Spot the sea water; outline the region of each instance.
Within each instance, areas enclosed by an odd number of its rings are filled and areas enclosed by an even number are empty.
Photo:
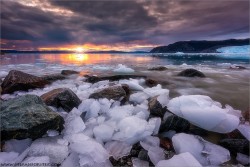
[[[145,75],[160,82],[164,88],[170,89],[170,99],[182,95],[205,95],[209,96],[213,99],[220,102],[224,105],[228,104],[237,109],[244,111],[249,108],[249,81],[250,75],[249,71],[250,65],[250,53],[229,53],[222,49],[225,53],[195,53],[190,54],[168,53],[163,53],[157,54],[151,53],[129,54],[87,54],[83,53],[61,54],[9,54],[1,55],[0,60],[0,78],[4,78],[10,70],[21,70],[21,71],[39,76],[47,74],[54,74],[59,73],[63,70],[70,70],[81,71],[81,75],[88,74],[101,76],[105,75],[124,74],[136,74]],[[204,78],[188,78],[176,76],[178,73],[187,68],[194,68],[204,73],[208,77]],[[147,69],[151,67],[159,66],[159,65],[167,67],[169,69],[164,71],[148,71]],[[229,69],[238,65],[248,68],[243,70],[235,69]]]

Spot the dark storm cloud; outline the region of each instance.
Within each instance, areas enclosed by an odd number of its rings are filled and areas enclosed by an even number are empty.
[[[17,1],[11,1],[3,0],[1,3],[1,39],[12,40],[26,40],[33,41],[38,46],[42,45],[61,44],[82,44],[86,43],[101,44],[110,44],[140,42],[151,44],[166,44],[177,41],[182,40],[217,39],[245,37],[249,37],[249,1],[244,1],[183,1],[84,1],[54,0],[36,0],[39,4],[43,4],[47,3],[47,8],[65,10],[70,11],[72,15],[63,15],[54,11],[44,11],[41,6],[28,6]]]

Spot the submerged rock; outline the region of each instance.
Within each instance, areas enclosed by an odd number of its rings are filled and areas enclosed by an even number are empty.
[[[45,75],[40,78],[42,78],[47,81],[49,82],[53,82],[53,81],[66,79],[67,78],[63,75],[61,74],[51,74],[49,75]]]
[[[246,67],[238,65],[231,65],[229,69],[235,70],[235,69],[237,70],[240,69],[238,70],[247,69]]]
[[[120,100],[126,98],[127,95],[125,90],[124,90],[122,86],[113,86],[106,88],[94,93],[89,96],[89,98],[97,99],[104,98],[116,100]]]
[[[240,153],[244,154],[249,155],[249,141],[245,139],[224,139],[220,141],[219,144],[224,147],[228,149],[232,154],[236,155],[236,153]]]
[[[146,79],[145,82],[146,86],[151,87],[157,86],[158,84],[159,83],[155,80],[151,79]]]
[[[190,123],[186,120],[182,118],[175,115],[174,115],[167,117],[166,121],[162,123],[161,127],[160,128],[160,132],[169,131],[169,130],[173,130],[177,132],[186,132],[188,131],[190,127]]]
[[[2,84],[1,83],[2,90],[2,94],[5,94],[12,93],[19,90],[27,91],[28,89],[41,88],[50,83],[48,81],[41,77],[39,77],[29,74],[19,71],[15,70],[11,70],[7,76],[5,78]]]
[[[78,107],[80,105],[81,101],[73,91],[67,88],[58,88],[46,93],[41,96],[42,100],[49,106],[53,106],[58,108],[61,107],[66,111],[68,112],[72,110],[74,107]]]
[[[191,77],[199,77],[203,78],[206,77],[203,73],[197,70],[193,69],[187,69],[183,71],[178,74],[178,76]]]
[[[16,139],[21,139],[30,138],[35,139],[40,137],[44,135],[48,131],[46,130],[52,129],[62,131],[64,121],[62,117],[58,114],[45,105],[40,97],[33,95],[26,95],[17,98],[11,99],[7,101],[0,101],[1,136],[1,140]]]
[[[140,75],[118,75],[106,76],[100,77],[94,76],[90,76],[86,75],[85,77],[88,78],[85,80],[87,81],[85,82],[94,83],[105,80],[114,81],[118,81],[123,79],[138,78],[146,78],[146,76]]]
[[[72,70],[62,70],[61,73],[63,75],[68,75],[79,74],[80,72]]]
[[[154,96],[156,97],[151,98],[148,103],[149,111],[150,111],[150,115],[154,117],[159,117],[163,118],[164,115],[167,110],[165,106],[164,108],[158,100],[157,101],[158,96]]]
[[[150,71],[164,71],[168,69],[169,68],[167,68],[164,66],[157,66],[159,67],[154,67],[147,69]]]

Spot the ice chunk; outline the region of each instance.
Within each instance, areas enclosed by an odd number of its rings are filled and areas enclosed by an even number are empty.
[[[174,148],[177,154],[188,152],[192,154],[203,166],[212,165],[219,165],[230,160],[230,154],[228,150],[222,147],[209,142],[198,136],[186,134],[184,133],[178,133],[172,137],[172,140]]]
[[[64,133],[67,134],[72,134],[82,132],[86,127],[81,117],[80,118],[81,112],[75,108],[67,115],[67,117],[65,119],[65,126]]]
[[[108,126],[110,125],[102,124],[98,126],[96,126],[93,130],[93,132],[96,138],[101,140],[102,142],[106,142],[110,140],[112,138],[114,131],[114,127]]]
[[[28,156],[49,156],[51,161],[51,163],[60,163],[69,155],[68,146],[59,144],[57,141],[60,138],[58,137],[48,137],[46,138],[41,138],[36,140],[31,144]]]
[[[31,145],[32,141],[32,140],[28,138],[26,139],[20,140],[12,139],[5,142],[3,151],[6,152],[14,152],[21,153]]]
[[[193,124],[204,129],[211,131],[222,133],[227,133],[232,131],[238,127],[239,123],[239,118],[233,114],[232,108],[227,107],[223,109],[220,103],[213,101],[210,97],[201,95],[192,95],[184,96],[186,95],[178,97],[177,97],[170,100],[168,104],[168,109],[176,115],[181,117],[189,121]]]
[[[0,152],[0,163],[13,163],[13,159],[14,161],[18,156],[19,154],[16,152]]]
[[[161,160],[165,159],[165,155],[162,148],[159,147],[160,143],[160,141],[158,137],[149,136],[144,139],[144,140],[140,142],[140,144],[144,149],[148,151],[148,155],[150,159],[153,163],[155,165]]]
[[[148,161],[144,161],[137,158],[132,158],[133,167],[149,167],[149,162]]]
[[[120,84],[124,84],[128,85],[130,90],[141,91],[145,89],[139,84],[138,80],[132,79],[129,80],[120,80],[119,82]]]
[[[148,88],[144,89],[143,92],[138,92],[131,95],[129,101],[130,101],[140,104],[146,100],[151,97],[158,96],[157,100],[159,100],[159,102],[163,105],[161,106],[166,106],[168,104],[169,100],[169,90],[167,89],[162,89],[161,85],[157,85],[156,87]]]
[[[85,161],[90,162],[90,161],[98,163],[101,163],[106,162],[106,161],[109,157],[109,155],[107,151],[105,150],[101,144],[93,140],[89,139],[86,140],[82,142],[75,142],[71,144],[69,146],[71,150],[79,154],[80,160],[80,165],[85,164]],[[88,157],[87,158],[87,159],[84,158]]]
[[[202,165],[188,152],[184,153],[182,153],[178,155],[173,156],[171,159],[167,160],[163,160],[158,162],[156,166],[157,167],[168,167],[166,166],[175,167],[179,167],[183,166],[188,167],[202,167]]]
[[[158,134],[161,123],[161,119],[158,117],[154,118],[151,118],[149,121],[149,125],[153,125],[154,127],[153,131],[153,135],[154,135]]]
[[[122,64],[118,64],[117,68],[113,70],[114,72],[119,73],[132,73],[135,71],[133,69],[129,68],[126,66]]]
[[[160,139],[157,137],[149,136],[144,139],[145,140],[140,141],[140,145],[146,150],[148,151],[150,148],[151,147],[159,147],[160,143]]]
[[[246,140],[247,138],[250,142],[250,127],[249,122],[245,122],[245,124],[240,124],[237,129],[239,130],[244,137],[246,137]]]
[[[122,156],[126,156],[129,155],[130,151],[132,147],[132,146],[124,142],[120,141],[109,141],[111,142],[107,142],[104,147],[105,147],[105,148],[109,153],[111,155],[115,158],[113,159],[119,160],[117,159],[124,157]]]
[[[150,147],[148,151],[148,155],[152,163],[155,165],[160,161],[165,159],[165,157],[164,150],[162,148],[158,147]]]
[[[59,132],[55,130],[48,130],[47,133],[47,135],[51,137],[56,136],[60,135],[59,134]]]
[[[149,98],[150,96],[146,94],[143,92],[139,92],[135,93],[132,93],[134,94],[130,95],[129,101],[139,104],[143,103],[143,102]]]
[[[237,155],[236,160],[243,165],[245,165],[250,164],[250,157],[246,155],[239,153],[237,153]]]
[[[73,152],[62,162],[61,167],[79,167],[80,166],[79,161],[80,160],[78,154],[74,152]]]
[[[157,99],[157,100],[162,106],[163,107],[167,106],[167,105],[169,101],[169,92],[165,93],[164,93],[158,96]]]
[[[117,140],[124,141],[130,144],[133,144],[145,137],[145,134],[148,133],[146,128],[147,128],[148,124],[147,121],[146,121],[134,116],[129,116],[131,117],[127,117],[120,121],[120,122],[118,125],[119,132],[115,133],[113,137],[113,140]],[[151,130],[152,131],[147,134],[146,135],[150,135],[153,133],[154,128],[149,130]]]
[[[35,156],[37,157],[30,156],[32,157],[28,157],[21,163],[25,164],[29,164],[26,166],[30,166],[30,164],[41,164],[41,166],[48,167],[48,164],[51,163],[50,160],[51,159],[47,156]]]
[[[117,121],[118,121],[126,117],[131,116],[134,108],[132,105],[127,105],[123,106],[118,106],[113,108],[109,110],[108,114],[111,119]]]

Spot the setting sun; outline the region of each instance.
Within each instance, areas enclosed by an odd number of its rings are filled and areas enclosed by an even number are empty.
[[[77,47],[75,50],[76,52],[80,52],[80,53],[84,51],[85,50],[81,47]]]

